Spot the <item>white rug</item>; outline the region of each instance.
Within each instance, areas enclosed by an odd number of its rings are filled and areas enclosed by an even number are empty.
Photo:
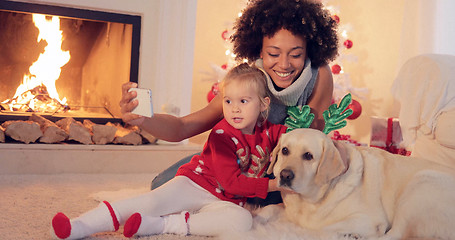
[[[279,239],[288,240],[330,240],[332,239],[337,240],[338,238],[328,233],[324,235],[306,230],[288,221],[284,215],[282,211],[276,213],[272,219],[263,219],[260,215],[261,208],[253,211],[254,220],[252,229],[248,232],[244,233],[231,232],[221,236],[215,239],[226,240],[240,239],[245,240],[275,240]],[[123,189],[115,191],[103,191],[92,194],[90,197],[100,202],[104,200],[112,202],[150,191],[149,188],[140,188],[138,189]]]

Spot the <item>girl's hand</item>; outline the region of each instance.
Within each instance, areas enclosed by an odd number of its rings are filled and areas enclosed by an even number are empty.
[[[137,96],[137,92],[134,91],[128,92],[129,89],[137,87],[137,83],[132,82],[128,82],[122,85],[122,98],[119,104],[121,108],[122,118],[123,121],[129,124],[134,125],[140,125],[144,122],[145,117],[131,113],[132,112],[134,108],[136,108],[138,104],[138,100],[131,100],[133,99]]]
[[[268,191],[269,192],[279,191],[283,193],[289,194],[293,194],[297,193],[288,188],[283,187],[279,187],[277,178],[273,179],[271,179],[269,180]]]

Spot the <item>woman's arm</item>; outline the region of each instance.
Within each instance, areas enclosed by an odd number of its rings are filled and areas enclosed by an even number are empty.
[[[137,87],[136,83],[129,82],[122,85],[122,100],[119,102],[122,110],[122,118],[124,122],[141,127],[143,129],[158,138],[166,141],[177,142],[204,132],[210,129],[223,118],[221,97],[217,95],[206,107],[198,111],[182,117],[177,117],[166,114],[154,114],[152,118],[143,117],[132,113],[131,112],[138,104],[137,100],[131,101],[138,94],[135,92],[128,92],[129,89],[133,87]]]
[[[319,68],[318,75],[313,92],[308,102],[312,112],[315,114],[315,118],[312,124],[311,123],[311,128],[318,129],[322,131],[324,128],[325,122],[322,113],[331,105],[333,92],[333,79],[331,71],[329,65],[324,65]]]

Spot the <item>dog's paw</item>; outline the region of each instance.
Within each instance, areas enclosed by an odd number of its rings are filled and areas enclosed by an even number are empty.
[[[257,209],[255,213],[255,220],[260,223],[263,224],[277,219],[281,214],[284,210],[283,206],[279,205],[269,205],[262,208]]]

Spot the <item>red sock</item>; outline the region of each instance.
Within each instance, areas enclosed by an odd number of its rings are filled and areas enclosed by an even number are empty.
[[[138,213],[135,213],[129,217],[124,226],[124,236],[129,238],[136,234],[141,224],[142,220],[142,216]]]
[[[64,214],[60,212],[56,214],[52,220],[52,225],[56,236],[60,238],[60,239],[64,239],[70,236],[71,232],[71,224],[69,218]]]

